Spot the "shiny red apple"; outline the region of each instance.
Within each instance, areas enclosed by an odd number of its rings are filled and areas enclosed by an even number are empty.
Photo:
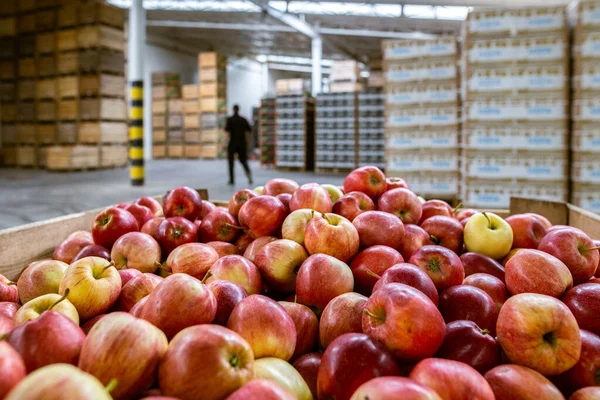
[[[367,211],[375,210],[375,205],[372,199],[363,192],[354,191],[356,192],[351,192],[344,195],[333,204],[332,212],[342,216],[352,221],[360,214]]]
[[[373,166],[364,166],[356,169],[349,173],[344,180],[344,193],[348,193],[354,191],[359,191],[364,193],[373,199],[378,199],[387,189],[386,175],[378,168]]]
[[[182,187],[178,187],[168,192],[163,201],[163,208],[165,217],[182,217],[192,222],[201,217],[203,205],[201,196],[195,189],[183,186]]]
[[[434,215],[423,222],[421,226],[430,236],[431,244],[443,246],[458,254],[462,253],[463,243],[463,228],[460,222],[451,217],[440,215]]]
[[[382,245],[390,247],[397,250],[401,249],[405,234],[405,230],[404,225],[400,219],[392,214],[379,211],[366,211],[355,218],[352,222],[358,232],[360,240],[360,247],[365,248],[376,245]]]
[[[393,214],[399,217],[404,224],[418,224],[421,218],[422,212],[422,205],[418,197],[412,191],[402,188],[397,189],[393,189],[384,193],[379,199],[377,205],[378,210]]]
[[[415,252],[408,262],[417,266],[426,272],[432,280],[439,291],[448,287],[461,284],[465,276],[464,268],[461,259],[453,252],[445,247],[432,245],[428,245],[422,247]]]
[[[163,256],[167,256],[175,249],[183,244],[192,243],[197,241],[197,227],[194,223],[183,217],[171,217],[162,221],[158,228],[156,240],[157,240],[161,247]]]
[[[496,329],[496,322],[498,318],[498,309],[493,299],[485,292],[477,287],[468,285],[458,285],[447,288],[440,294],[439,303],[439,309],[447,323],[458,320],[466,320],[475,322],[479,327],[488,331],[494,336]]]
[[[93,238],[95,244],[100,245],[108,249],[110,249],[115,241],[125,233],[139,231],[138,223],[133,215],[129,212],[121,208],[111,207],[101,212],[97,215],[92,223],[91,231]]]
[[[231,215],[236,218],[238,217],[239,211],[243,204],[248,200],[258,195],[255,192],[249,189],[243,189],[236,192],[229,201],[228,206],[228,210]]]
[[[332,210],[332,204],[331,199],[327,190],[317,183],[309,183],[301,186],[296,190],[294,192],[289,202],[289,207],[291,212],[301,209],[309,209],[317,211],[321,213],[330,213]]]
[[[364,295],[370,295],[378,279],[377,276],[381,276],[385,271],[394,265],[404,262],[402,255],[396,250],[388,246],[376,245],[368,248],[357,254],[353,259],[350,265],[350,268],[354,277],[354,281],[355,291]]]
[[[204,217],[201,224],[198,229],[198,237],[199,241],[205,243],[215,241],[219,241],[233,243],[243,230],[238,226],[235,218],[227,211],[220,209],[216,209]]]
[[[372,292],[374,293],[386,284],[393,283],[402,283],[412,287],[422,292],[437,306],[439,296],[436,288],[430,277],[421,269],[413,264],[405,263],[400,263],[394,265],[385,271],[377,281]]]
[[[321,315],[319,327],[319,343],[321,348],[327,348],[334,339],[346,333],[362,333],[362,316],[363,310],[368,298],[357,293],[352,292],[340,295],[330,301],[323,311]]]
[[[240,209],[238,216],[239,223],[245,229],[247,229],[251,237],[255,239],[264,236],[274,236],[280,230],[287,213],[284,205],[279,200],[271,196],[261,195],[256,197],[251,198],[244,203]]]

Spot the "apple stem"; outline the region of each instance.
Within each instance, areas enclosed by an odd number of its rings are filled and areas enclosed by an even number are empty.
[[[168,272],[171,272],[168,268],[159,262],[155,262],[155,266],[158,268]]]
[[[487,329],[482,329],[481,332],[482,335],[486,335],[490,334],[490,331]]]
[[[484,210],[482,213],[486,219],[487,219],[490,230],[492,228],[492,224],[490,219]]]
[[[430,235],[430,239],[433,244],[438,245],[439,245],[440,241],[439,240],[436,236],[432,235]]]
[[[17,284],[16,282],[9,281],[9,282],[5,284],[9,286],[13,285],[17,285]]]
[[[295,294],[294,297],[294,303],[297,303],[297,294]]]
[[[461,202],[453,209],[452,213],[453,215],[457,214],[458,211],[463,207],[463,203]]]
[[[228,223],[225,224],[225,225],[230,228],[241,230],[243,230],[245,229],[240,226],[238,226]]]
[[[67,298],[69,294],[70,290],[69,288],[66,288],[64,293],[62,297],[50,306],[47,311],[48,311],[52,310],[55,306]]]
[[[102,275],[105,271],[111,267],[114,267],[115,265],[114,261],[111,261],[107,266],[103,268],[103,269],[99,275]]]
[[[204,284],[208,278],[210,278],[212,276],[212,272],[209,270],[205,275],[201,281]]]
[[[368,310],[365,309],[363,312],[368,316],[372,318],[376,319],[380,321],[384,321],[386,320],[372,313]]]
[[[381,276],[368,269],[366,270],[366,274],[377,279],[380,279],[381,277]]]
[[[111,393],[116,387],[118,383],[118,379],[114,378],[106,385],[105,390],[109,393]]]
[[[592,248],[585,249],[581,252],[583,253],[587,253],[585,252],[596,250],[600,250],[600,247],[594,247]],[[10,286],[10,283],[9,284]]]
[[[8,340],[9,334],[10,333],[6,333],[1,336],[0,337],[0,341]]]

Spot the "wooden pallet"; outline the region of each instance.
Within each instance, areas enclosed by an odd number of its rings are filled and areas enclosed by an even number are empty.
[[[59,171],[70,171],[96,169],[100,167],[100,158],[98,146],[76,145],[72,146],[53,146],[48,148],[46,162],[48,170]]]

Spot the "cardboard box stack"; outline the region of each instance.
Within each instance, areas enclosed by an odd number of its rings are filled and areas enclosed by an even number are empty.
[[[261,100],[261,105],[259,111],[258,123],[259,133],[259,141],[261,165],[275,165],[275,154],[277,134],[276,115],[276,102],[275,98],[265,98]]]
[[[365,166],[372,165],[385,170],[385,111],[384,100],[385,96],[382,90],[369,90],[369,92],[358,93],[358,166]]]
[[[363,87],[360,75],[360,69],[357,61],[353,60],[346,60],[342,61],[333,61],[332,72],[330,76],[331,83],[330,84],[330,92],[334,93],[355,92],[362,91]]]
[[[310,92],[309,86],[310,82],[307,80],[299,78],[293,79],[282,79],[276,80],[276,96],[295,95],[301,95],[307,92]]]
[[[385,84],[385,124],[387,145],[386,156],[386,175],[404,178],[414,191],[425,197],[437,197],[445,199],[455,199],[459,192],[459,135],[460,131],[459,114],[459,75],[458,71],[459,53],[456,37],[442,37],[438,39],[426,40],[405,40],[383,41]]]
[[[214,52],[207,52],[205,53],[200,53],[198,59],[200,86],[199,84],[200,107],[201,154],[203,158],[207,158],[212,159],[226,157],[226,152],[227,138],[224,131],[227,115],[227,58]]]
[[[200,158],[201,154],[200,116],[199,85],[197,84],[182,85],[183,101],[183,110],[184,114],[183,119],[183,136],[184,146],[183,150],[185,158]]]
[[[152,127],[153,159],[162,159],[171,156],[179,150],[178,145],[181,149],[181,153],[183,153],[182,139],[181,135],[176,142],[171,143],[171,147],[170,156],[168,150],[169,140],[168,133],[169,127],[178,122],[176,117],[171,121],[169,121],[169,106],[179,107],[181,113],[183,108],[183,104],[177,104],[177,100],[181,98],[181,87],[179,74],[168,72],[156,72],[152,74]],[[174,100],[174,103],[169,103]],[[180,133],[182,131],[180,126]]]
[[[463,104],[464,120],[464,142],[462,158],[462,200],[467,205],[481,207],[506,208],[512,195],[560,201],[568,201],[569,125],[568,109],[569,89],[569,53],[568,30],[565,7],[539,7],[523,9],[476,10],[470,13],[465,24],[464,75],[465,100]]]
[[[572,154],[571,179],[571,202],[578,206],[600,214],[600,42],[600,3],[596,1],[581,1],[575,9],[574,54],[573,89],[572,120],[573,118],[571,146]]]
[[[277,129],[276,152],[276,167],[281,168],[310,171],[314,169],[315,121],[315,103],[313,98],[306,95],[290,95],[276,97],[276,123]]]

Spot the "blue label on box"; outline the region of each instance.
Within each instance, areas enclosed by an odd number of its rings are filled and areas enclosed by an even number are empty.
[[[411,48],[405,47],[397,47],[399,48],[394,48],[391,53],[395,56],[400,56],[408,54],[411,52]]]
[[[481,195],[477,196],[478,199],[483,202],[487,202],[496,203],[501,201],[500,197],[498,195],[488,194],[479,194]]]
[[[499,50],[486,50],[484,51],[480,51],[479,56],[480,54],[480,57],[491,59],[501,56],[502,52]]]
[[[481,114],[488,115],[500,115],[501,113],[500,109],[499,108],[487,107],[483,107],[479,109],[479,113]]]
[[[451,165],[449,161],[446,161],[442,160],[440,161],[433,161],[432,164],[434,167],[445,168],[449,168]]]
[[[528,25],[536,27],[541,27],[552,26],[554,19],[551,17],[538,17],[536,18],[530,18],[528,21]]]
[[[502,82],[502,80],[498,78],[480,78],[478,82],[478,86],[489,89],[492,88],[500,87]]]
[[[429,70],[429,75],[432,77],[446,77],[448,76],[447,69],[445,68],[434,68]]]
[[[552,143],[552,142],[551,138],[545,137],[531,137],[527,139],[527,143],[531,144],[540,145],[548,145]]]
[[[434,54],[445,53],[452,49],[447,45],[443,45],[439,44],[441,45],[434,45],[430,47],[430,53]]]
[[[410,77],[410,72],[406,71],[392,71],[389,73],[390,75],[391,80],[396,80],[405,79]]]
[[[501,20],[499,19],[488,19],[480,21],[477,25],[478,28],[483,29],[488,29],[495,28],[501,26]]]
[[[478,172],[485,173],[498,173],[501,171],[500,167],[494,166],[479,166],[477,169]]]
[[[449,117],[446,115],[432,115],[431,118],[432,121],[437,122],[445,122],[449,121]]]
[[[437,145],[446,144],[450,144],[450,140],[447,138],[435,138],[431,140],[432,144],[439,144]]]
[[[537,56],[548,55],[552,53],[552,47],[548,46],[543,46],[545,47],[537,47],[531,48],[528,50],[528,54],[533,56]]]
[[[553,80],[549,78],[543,77],[531,77],[528,82],[529,86],[531,86],[539,88],[542,88],[553,85]]]
[[[478,137],[477,139],[477,143],[482,144],[497,144],[501,143],[501,142],[500,138],[496,137]]]
[[[411,139],[398,138],[394,138],[393,140],[392,138],[393,145],[397,145],[401,146],[406,145],[410,145],[414,144],[414,141]]]
[[[553,110],[549,107],[536,106],[538,107],[532,107],[527,109],[527,113],[534,115],[551,115]]]
[[[548,167],[529,167],[527,170],[528,174],[533,175],[537,175],[537,176],[541,175],[545,175],[546,176],[551,174],[551,169]]]
[[[449,100],[450,98],[450,96],[448,92],[446,91],[438,91],[436,92],[432,92],[431,97],[434,100]]]
[[[591,113],[594,114],[600,114],[600,107],[591,107],[590,110]]]
[[[448,191],[452,189],[453,188],[449,185],[451,184],[441,183],[436,183],[431,186],[435,189],[434,190],[444,191]]]

